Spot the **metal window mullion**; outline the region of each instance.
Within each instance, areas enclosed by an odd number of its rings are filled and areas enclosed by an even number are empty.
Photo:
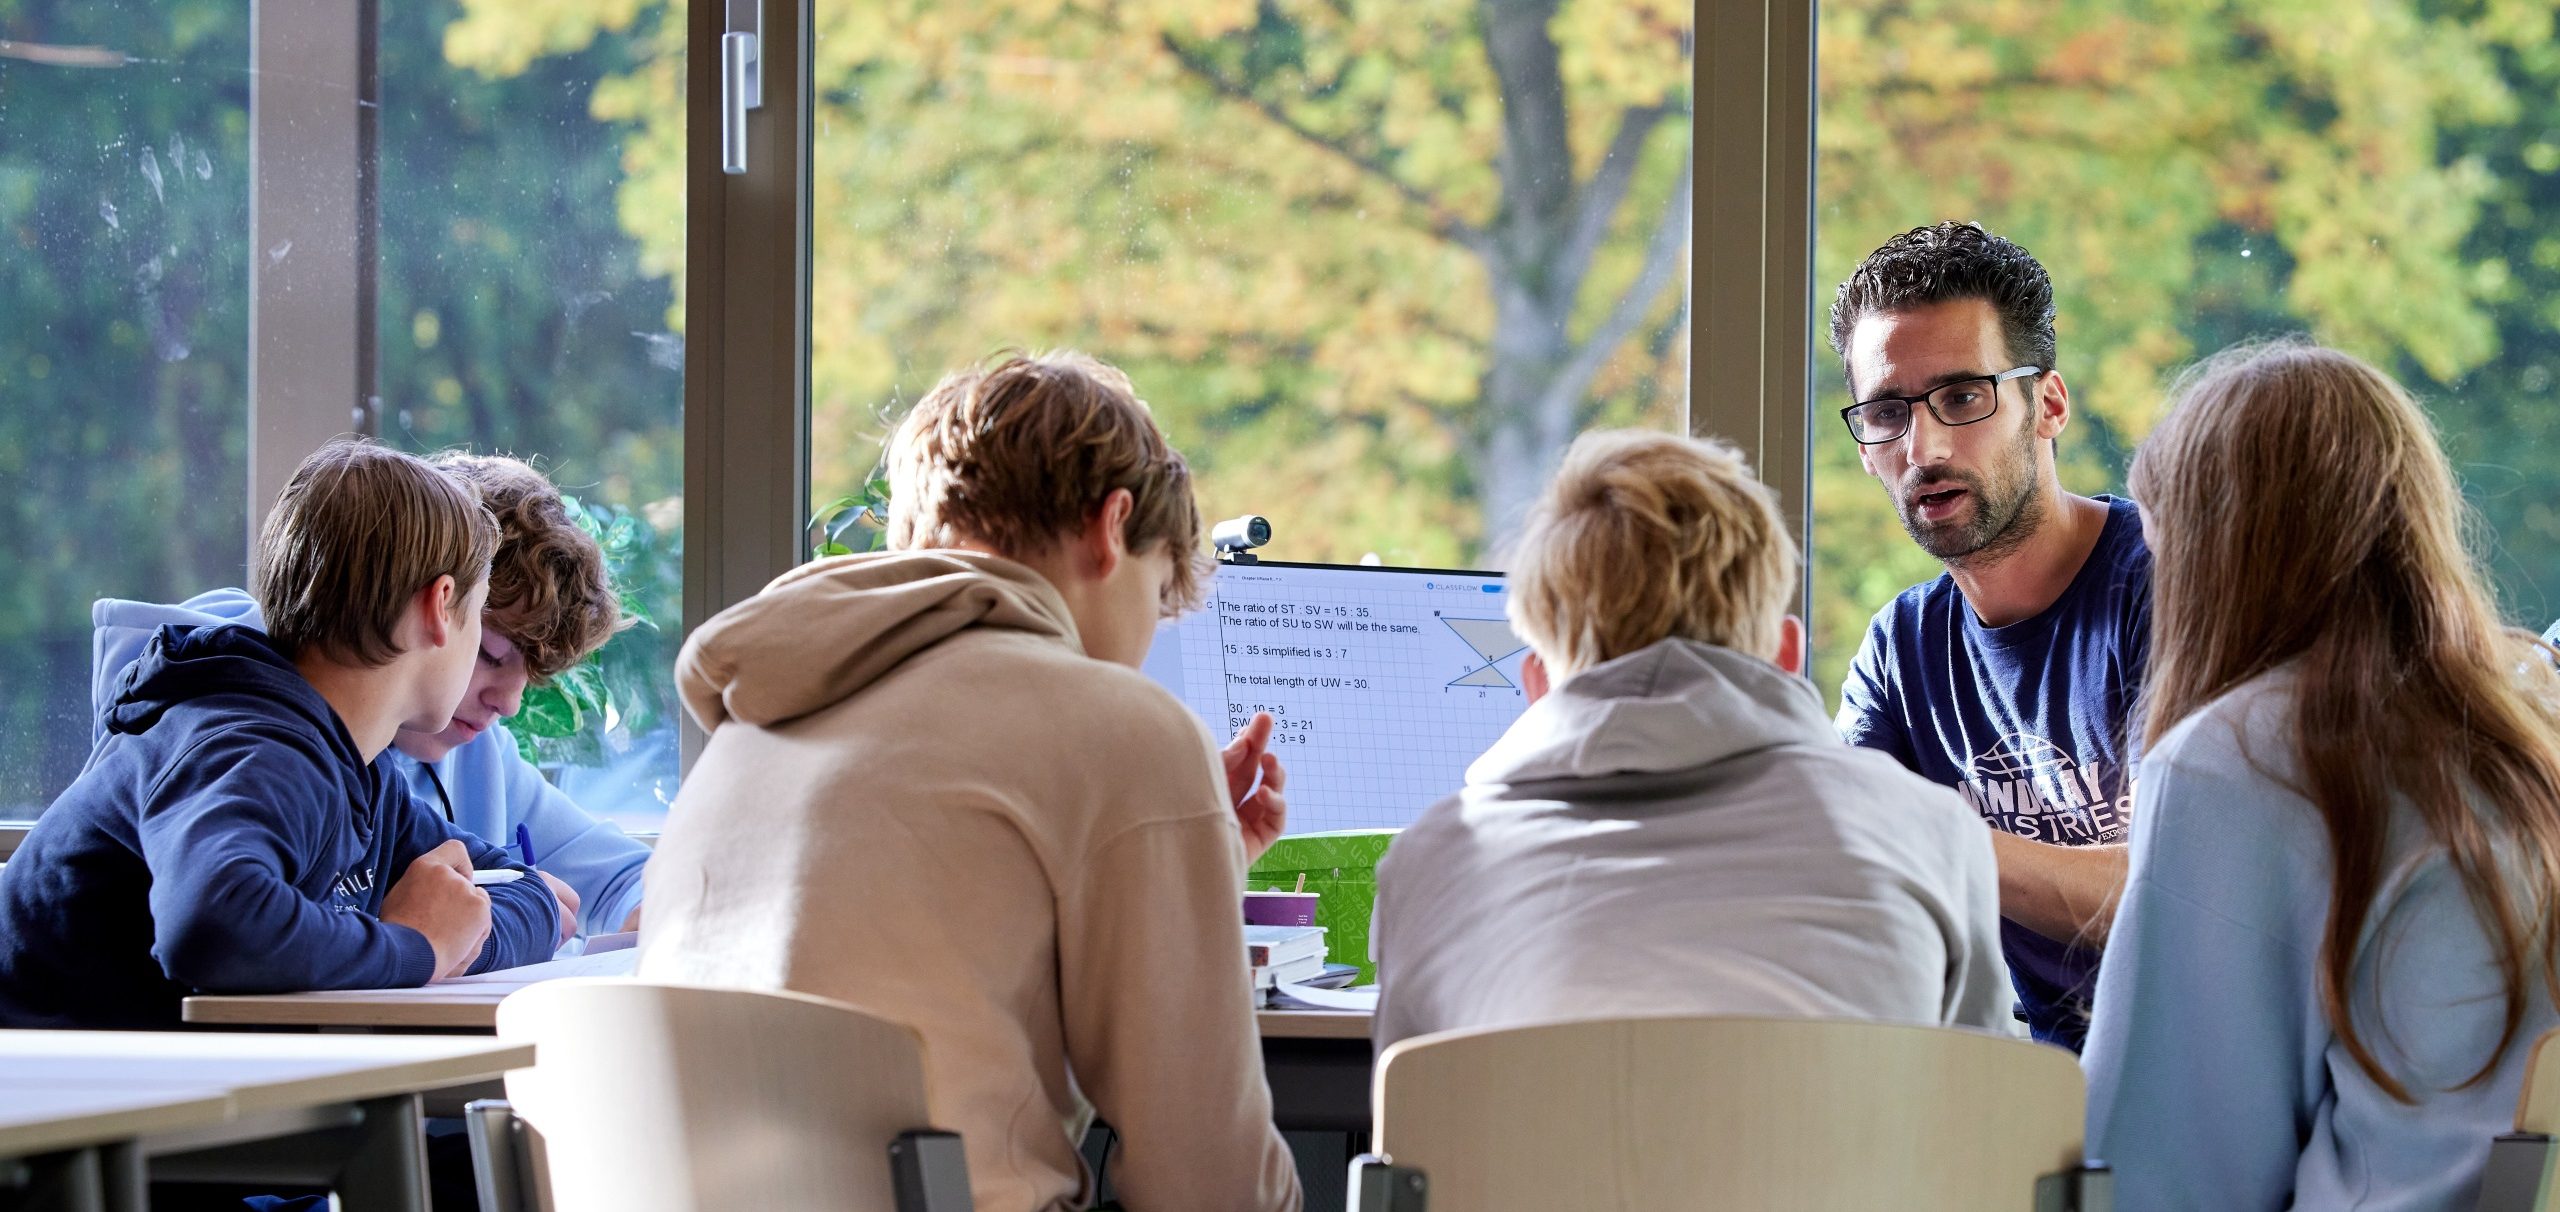
[[[1719,437],[1740,446],[1775,493],[1801,549],[1810,551],[1810,433],[1815,5],[1812,0],[1697,0],[1697,44],[1693,59],[1696,141],[1689,425],[1693,435]],[[1799,591],[1799,611],[1810,615],[1809,574]]]
[[[801,517],[807,506],[808,280],[810,221],[807,117],[811,107],[809,0],[765,0],[758,59],[764,102],[746,121],[748,172],[724,174],[721,161],[721,48],[731,5],[698,3],[688,8],[688,210],[685,361],[683,622],[686,635],[721,610],[748,597],[803,558]],[[702,738],[689,721],[684,725],[683,764],[689,770]]]
[[[267,511],[296,466],[310,451],[338,434],[374,431],[377,110],[377,4],[372,0],[256,0],[251,9],[250,282],[247,542],[253,544]]]

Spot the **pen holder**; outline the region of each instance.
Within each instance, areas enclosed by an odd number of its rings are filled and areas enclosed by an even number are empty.
[[[1311,926],[1316,924],[1316,911],[1320,894],[1312,892],[1268,891],[1247,890],[1243,897],[1243,916],[1246,924],[1269,926]]]
[[[1394,830],[1358,830],[1291,835],[1278,840],[1249,871],[1247,888],[1295,888],[1303,875],[1307,892],[1323,894],[1314,907],[1314,924],[1327,930],[1329,962],[1360,967],[1360,981],[1375,981],[1375,967],[1369,960],[1369,930],[1376,890],[1375,869],[1393,837]]]

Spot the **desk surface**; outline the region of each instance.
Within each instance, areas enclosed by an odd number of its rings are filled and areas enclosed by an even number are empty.
[[[300,1036],[22,1030],[0,1032],[0,1154],[18,1155],[218,1123],[240,1115],[413,1093],[487,1080],[533,1063],[533,1046],[474,1039],[386,1036]]]
[[[231,1100],[222,1088],[176,1085],[162,1087],[40,1083],[0,1080],[0,1158],[29,1156],[158,1133],[184,1130],[220,1123],[231,1114]]]
[[[269,995],[196,996],[185,999],[182,1012],[185,1022],[208,1025],[333,1027],[378,1030],[428,1030],[495,1031],[497,1004],[507,995],[533,982],[482,981],[478,983],[437,985],[419,989],[376,991],[333,991]],[[1371,1015],[1353,1012],[1263,1010],[1256,1013],[1260,1033],[1267,1038],[1362,1040],[1369,1037]]]

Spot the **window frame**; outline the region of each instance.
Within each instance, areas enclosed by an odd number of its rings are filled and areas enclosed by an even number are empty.
[[[686,344],[684,394],[683,635],[755,592],[807,558],[802,515],[808,496],[810,149],[802,131],[815,103],[808,68],[813,56],[812,0],[731,0],[688,6]],[[763,105],[747,114],[747,173],[728,174],[722,165],[722,38],[733,29],[747,29],[759,5]],[[681,774],[690,770],[705,738],[688,716],[682,721]]]
[[[245,552],[252,551],[266,515],[303,457],[330,439],[348,433],[378,437],[380,405],[376,365],[378,102],[378,0],[253,0],[251,11],[250,116],[250,275],[248,463]],[[292,70],[267,73],[269,63],[292,64]]]
[[[686,344],[683,398],[683,635],[807,558],[811,178],[808,124],[815,4],[838,0],[729,0],[688,6]],[[1735,444],[1778,496],[1790,533],[1809,551],[1815,6],[1812,0],[1695,0],[1699,44],[1692,56],[1695,156],[1691,246],[1688,432]],[[375,107],[347,102],[345,87],[290,80],[355,81],[358,100],[375,97],[376,0],[256,0],[251,13],[256,61],[294,62],[303,70],[252,85],[252,249],[293,240],[291,259],[252,256],[250,535],[303,453],[339,433],[378,431],[380,408],[374,372]],[[764,103],[746,122],[749,172],[731,175],[721,168],[721,39],[761,5]],[[681,768],[689,773],[703,737],[685,720]],[[24,838],[24,825],[0,826],[0,861]],[[327,334],[327,339],[286,343],[263,338],[286,332]],[[1799,581],[1799,609],[1809,609],[1809,581]]]
[[[685,634],[809,557],[804,515],[809,481],[811,153],[804,130],[815,103],[811,81],[816,4],[842,0],[727,0],[689,8],[687,340],[685,399]],[[1695,0],[1691,257],[1689,390],[1683,409],[1689,433],[1734,443],[1773,490],[1798,550],[1810,552],[1816,3],[1812,0]],[[764,106],[747,117],[748,172],[726,175],[721,166],[720,38],[762,4]],[[688,718],[684,723],[683,772],[689,773],[703,737]],[[1810,560],[1796,590],[1797,613],[1810,617]],[[1728,395],[1706,391],[1709,367]]]
[[[1720,438],[1737,446],[1778,498],[1788,531],[1806,556],[1796,595],[1798,615],[1811,618],[1810,506],[1814,332],[1813,294],[1815,65],[1815,0],[1698,0],[1699,53],[1693,55],[1696,136],[1689,428],[1692,436]],[[1709,392],[1707,368],[1728,394]]]
[[[378,114],[378,0],[254,0],[250,7],[250,80],[249,301],[244,559],[253,549],[265,516],[304,455],[332,438],[349,433],[378,437],[380,404],[376,374],[377,144]],[[15,853],[33,822],[0,822],[0,863]],[[267,73],[268,63],[290,64],[294,70]]]

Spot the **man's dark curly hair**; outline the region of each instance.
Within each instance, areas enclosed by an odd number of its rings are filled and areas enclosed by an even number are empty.
[[[2025,249],[1971,222],[1947,222],[1912,229],[1896,236],[1869,254],[1838,288],[1830,313],[1830,345],[1845,360],[1847,344],[1857,323],[1868,315],[1901,311],[1955,299],[1978,298],[1990,303],[1999,316],[2009,356],[2017,362],[2052,371],[2056,355],[2055,310],[2051,280],[2042,265]]]

